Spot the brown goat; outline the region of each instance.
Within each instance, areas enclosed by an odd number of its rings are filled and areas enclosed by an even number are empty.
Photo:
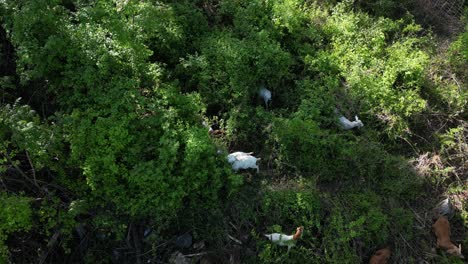
[[[443,216],[439,216],[439,217],[436,222],[432,225],[433,232],[434,232],[437,238],[437,247],[446,250],[446,252],[452,255],[457,256],[461,258],[465,258],[464,257],[461,253],[461,245],[457,246],[451,242],[450,235],[451,237],[450,224],[447,218]]]
[[[389,248],[382,248],[384,249],[377,250],[371,258],[369,262],[369,264],[386,264],[389,258],[390,258],[391,252]]]
[[[216,129],[218,130],[209,130],[209,134],[216,137],[219,136],[223,136],[225,135],[225,131],[220,129]]]

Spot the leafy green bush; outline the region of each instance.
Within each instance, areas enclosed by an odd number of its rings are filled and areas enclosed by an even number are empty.
[[[349,131],[338,134],[332,130],[320,129],[315,121],[309,120],[301,120],[297,118],[277,119],[274,126],[272,135],[277,146],[279,169],[284,170],[294,170],[304,176],[316,178],[321,182],[332,182],[338,180],[342,181],[351,180],[354,184],[366,182],[380,187],[387,193],[395,193],[407,197],[414,197],[418,191],[419,181],[406,162],[401,158],[393,156],[386,152],[381,144],[354,136]],[[332,124],[337,127],[336,123]]]
[[[466,158],[464,154],[468,151],[468,144],[466,141],[466,137],[468,132],[466,127],[461,126],[459,127],[452,128],[445,132],[437,135],[441,145],[442,160],[444,164],[447,164],[445,171],[448,171],[450,176],[455,176],[450,180],[466,180],[466,176],[464,172],[463,164],[466,162]]]
[[[380,244],[384,244],[388,238],[390,225],[387,215],[384,212],[381,207],[382,202],[379,196],[370,191],[357,193],[351,193],[347,198],[343,199],[346,203],[343,209],[348,208],[348,215],[352,220],[349,222],[350,232],[351,237],[358,237],[365,245]]]
[[[300,226],[304,226],[304,232],[296,247],[292,248],[290,253],[286,254],[286,248],[272,245],[270,241],[265,240],[261,234],[259,234],[259,259],[264,263],[293,263],[299,260],[305,261],[314,257],[316,250],[319,246],[315,237],[315,232],[319,229],[321,225],[319,220],[321,216],[320,211],[321,207],[318,195],[313,189],[307,187],[303,190],[270,190],[265,193],[263,200],[261,212],[261,216],[257,216],[258,224],[263,224],[267,227],[265,233],[271,233],[276,232],[290,234],[295,232],[296,227]]]
[[[328,220],[328,225],[324,227],[323,237],[322,242],[324,249],[324,260],[328,263],[357,263],[361,261],[357,253],[351,245],[351,241],[358,234],[355,232],[351,232],[350,227],[347,223],[342,214],[341,211],[342,208],[337,208],[331,212],[331,214]],[[352,228],[362,226],[363,222],[361,219],[361,222],[354,222]]]
[[[122,109],[131,107],[125,116],[120,112],[107,112],[103,110],[89,108],[85,113],[76,111],[73,115],[74,121],[67,130],[70,135],[70,143],[74,160],[82,169],[97,205],[105,201],[114,203],[116,211],[138,218],[151,216],[156,223],[162,223],[174,217],[185,201],[190,202],[197,206],[216,206],[219,188],[227,181],[226,176],[230,174],[227,165],[222,157],[217,156],[215,147],[211,142],[205,129],[195,123],[197,110],[189,109],[195,105],[190,97],[183,98],[176,94],[165,94],[169,100],[162,99],[151,101],[135,97],[141,109],[131,109],[136,106],[127,103],[126,98],[121,104]],[[187,112],[174,110],[186,108]],[[113,106],[117,106],[117,100]]]
[[[449,60],[451,65],[453,65],[453,69],[458,73],[457,77],[462,79],[463,83],[468,83],[467,71],[465,66],[468,60],[468,52],[466,48],[468,45],[468,27],[466,27],[464,32],[451,44],[449,52],[450,54]]]
[[[18,99],[13,105],[7,104],[0,108],[0,138],[2,141],[0,152],[5,159],[3,162],[6,165],[12,162],[15,158],[15,154],[21,151],[26,151],[37,169],[41,169],[46,165],[50,166],[50,154],[54,152],[54,146],[56,141],[52,129],[41,123],[40,119],[36,112],[27,105],[20,105],[20,99]]]
[[[274,262],[358,263],[368,259],[367,253],[390,242],[395,234],[404,234],[404,240],[420,239],[421,233],[412,230],[413,216],[405,207],[423,193],[421,177],[416,176],[407,160],[412,153],[397,140],[405,140],[416,151],[436,148],[445,164],[444,174],[461,175],[466,147],[464,123],[466,100],[465,92],[466,32],[460,35],[447,52],[435,60],[428,41],[433,41],[407,13],[398,20],[389,19],[403,8],[394,1],[321,1],[283,0],[123,1],[105,0],[92,3],[88,1],[31,0],[27,1],[0,1],[1,26],[5,29],[5,39],[12,42],[16,51],[17,76],[2,77],[0,84],[5,95],[0,110],[0,166],[9,192],[38,196],[42,204],[30,209],[23,198],[8,194],[0,197],[12,226],[0,228],[0,242],[13,232],[32,229],[42,244],[55,232],[61,233],[60,252],[71,257],[79,226],[90,232],[88,250],[80,258],[95,263],[105,251],[109,263],[114,249],[123,247],[128,256],[165,262],[174,249],[169,239],[189,230],[195,241],[204,241],[207,252],[219,252],[221,248],[235,248],[225,235],[234,233],[250,251],[251,262]],[[260,159],[261,172],[244,182],[244,172],[234,174],[225,159],[225,151],[253,151]],[[305,226],[305,235],[289,253],[261,238],[265,232],[291,233],[299,225]],[[449,120],[437,134],[439,143],[425,142],[434,136],[426,123],[434,110]],[[366,127],[345,131],[338,126],[336,110],[347,117],[359,115]],[[203,120],[219,119],[227,135],[213,139],[202,125]],[[257,93],[262,84],[273,92],[272,104],[265,108]],[[12,211],[13,197],[21,202],[20,211]],[[27,105],[5,103],[20,96]],[[27,219],[33,214],[39,216],[35,226]],[[139,234],[153,229],[149,238]],[[410,250],[415,256],[423,251]],[[19,173],[21,179],[9,179]]]
[[[282,167],[294,169],[301,172],[304,176],[311,176],[315,174],[326,175],[330,175],[329,171],[333,165],[329,163],[334,162],[333,155],[336,150],[333,139],[340,140],[333,135],[329,135],[326,131],[320,130],[318,126],[315,122],[295,118],[293,119],[278,119],[273,129],[273,133],[279,149],[279,161]],[[330,164],[330,166],[322,167],[321,164]]]
[[[200,117],[205,108],[197,94],[181,94],[177,86],[163,82],[163,66],[151,63],[153,49],[170,56],[167,62],[176,63],[182,50],[174,49],[174,45],[182,48],[188,40],[181,35],[184,27],[192,27],[186,23],[180,26],[173,12],[186,12],[186,19],[191,13],[187,7],[177,6],[175,11],[168,5],[159,5],[148,2],[132,3],[124,6],[114,6],[112,1],[104,1],[94,6],[84,6],[75,12],[72,20],[64,7],[54,2],[46,3],[39,16],[36,12],[40,5],[38,1],[27,2],[12,18],[14,31],[13,39],[18,46],[20,67],[19,72],[24,83],[47,83],[39,90],[56,97],[63,111],[50,118],[58,124],[57,132],[61,133],[62,155],[67,157],[60,164],[79,175],[75,179],[64,177],[58,179],[83,200],[88,211],[102,211],[92,223],[98,227],[108,228],[109,240],[121,240],[122,228],[120,223],[127,219],[134,221],[151,218],[151,224],[161,230],[177,217],[178,211],[193,208],[216,208],[222,205],[221,188],[225,186],[228,192],[240,184],[238,178],[233,177],[224,158],[216,154],[216,149],[205,129],[201,126]],[[175,19],[164,22],[153,17],[170,15]],[[48,212],[43,221],[46,226],[54,214]],[[49,139],[34,134],[34,140]],[[38,133],[42,131],[31,129],[31,133]],[[34,147],[28,145],[27,149],[31,151]],[[19,143],[27,144],[31,139]]]
[[[32,223],[31,219],[32,215],[32,211],[29,204],[31,198],[20,196],[11,195],[1,192],[0,195],[0,263],[7,263],[8,257],[8,250],[5,244],[5,240],[7,239],[8,235],[14,232],[23,231],[29,231],[32,227]]]
[[[389,246],[394,238],[395,234],[400,234],[404,235],[405,239],[411,240],[412,221],[413,217],[412,212],[401,208],[396,208],[388,213],[387,208],[387,201],[383,200],[376,192],[366,189],[356,192],[353,191],[331,196],[327,195],[324,199],[329,201],[329,214],[324,220],[323,230],[321,230],[322,249],[324,253],[324,262],[329,263],[353,263],[362,262],[365,258],[362,254],[363,251],[368,251],[385,246]]]
[[[380,18],[376,20],[362,13],[345,12],[345,5],[337,5],[333,14],[326,25],[326,29],[332,40],[331,47],[333,56],[338,62],[342,75],[347,81],[349,94],[353,100],[360,103],[363,112],[377,116],[385,123],[385,131],[392,138],[404,135],[408,130],[408,122],[409,118],[425,109],[426,104],[419,94],[424,78],[424,70],[428,60],[428,56],[418,48],[424,41],[413,36],[421,29],[412,23],[407,24],[404,20],[397,22],[388,19]],[[398,28],[403,35],[395,39],[390,37]],[[379,119],[374,118],[373,124]]]
[[[389,221],[389,230],[391,235],[395,237],[395,234],[401,234],[407,241],[411,241],[414,237],[415,233],[413,229],[414,219],[414,213],[408,209],[401,208],[397,207],[398,208],[391,208],[388,213]]]
[[[448,48],[437,54],[434,54],[430,65],[426,71],[427,78],[425,88],[422,92],[428,99],[432,111],[437,111],[447,113],[450,118],[466,117],[466,106],[468,102],[468,90],[463,88],[468,81],[466,68],[464,66],[468,60],[468,56],[465,51],[468,44],[467,35],[466,31],[457,38]]]
[[[281,49],[280,45],[269,37],[268,32],[262,31],[250,36],[245,39],[240,39],[230,32],[222,31],[216,32],[206,38],[199,44],[202,48],[199,55],[193,55],[181,61],[185,74],[190,76],[189,86],[199,91],[208,108],[218,109],[222,112],[238,106],[245,107],[250,103],[252,97],[257,97],[259,86],[264,84],[275,93],[280,94],[282,89],[287,89],[281,86],[282,80],[288,77],[291,60],[289,54]]]
[[[306,189],[293,191],[291,190],[274,190],[268,191],[264,194],[263,203],[263,210],[262,214],[265,219],[259,219],[259,222],[263,222],[268,226],[272,219],[278,225],[290,225],[295,228],[299,226],[303,226],[307,229],[311,230],[320,226],[319,219],[320,204],[318,195],[314,190],[307,188]],[[282,230],[267,230],[277,232]]]

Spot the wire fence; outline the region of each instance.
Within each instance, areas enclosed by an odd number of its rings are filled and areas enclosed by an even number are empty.
[[[465,0],[414,0],[419,10],[418,11],[423,17],[426,23],[433,26],[437,30],[449,34],[455,33],[463,30],[463,23],[461,19],[464,12]]]

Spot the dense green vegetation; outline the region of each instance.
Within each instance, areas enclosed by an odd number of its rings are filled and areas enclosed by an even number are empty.
[[[449,37],[438,35],[412,15],[413,5],[410,1],[199,0],[195,1],[115,0],[43,0],[11,1],[0,1],[0,82],[2,97],[0,112],[0,263],[167,263],[176,250],[191,256],[193,263],[335,263],[366,263],[375,250],[389,245],[393,263],[463,263],[441,251],[432,252],[436,241],[430,230],[432,222],[430,211],[443,195],[452,197],[456,211],[451,221],[453,242],[468,248],[467,106],[468,102],[468,26]],[[249,171],[233,172],[225,157],[232,151],[254,152],[260,159],[260,173]],[[274,232],[290,233],[301,224],[306,229],[300,241],[290,251],[270,243],[262,234]],[[363,129],[341,130],[336,111],[351,119],[357,114],[364,123]],[[226,132],[222,137],[211,137],[203,124],[216,121]],[[262,84],[273,92],[273,100],[267,108],[257,94]],[[196,246],[181,247],[176,240],[188,233]]]

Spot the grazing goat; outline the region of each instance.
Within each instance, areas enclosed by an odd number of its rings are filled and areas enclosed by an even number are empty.
[[[292,235],[287,235],[279,233],[265,234],[266,237],[274,243],[280,246],[287,246],[289,251],[291,247],[295,246],[295,245],[297,241],[301,236],[304,230],[303,226],[297,227],[296,232],[296,233]]]
[[[210,135],[215,136],[221,136],[225,135],[225,131],[221,129],[214,129],[211,127],[210,127],[208,132],[209,132]]]
[[[445,216],[440,216],[437,220],[432,226],[433,231],[435,234],[437,238],[437,247],[446,250],[446,252],[452,255],[457,256],[461,258],[465,258],[464,257],[461,252],[461,245],[457,246],[451,242],[450,235],[451,237],[450,224],[448,220]]]
[[[259,168],[256,162],[261,159],[259,157],[258,159],[253,156],[252,157],[253,152],[248,153],[242,152],[236,152],[229,154],[227,157],[227,161],[231,164],[234,171],[238,171],[240,169],[245,169],[252,168],[257,170],[257,174],[259,172]]]
[[[377,250],[371,258],[369,262],[369,264],[387,264],[388,259],[390,258],[391,252],[389,248],[382,248],[384,249]]]
[[[355,116],[355,121],[351,121],[346,118],[347,117],[341,116],[339,117],[339,121],[342,127],[346,130],[353,129],[351,128],[357,127],[359,128],[364,126],[361,120],[359,120],[358,116]]]
[[[261,87],[259,91],[259,95],[262,99],[263,97],[264,103],[265,101],[265,105],[268,109],[268,102],[271,101],[271,96],[272,98],[271,91],[262,86]]]
[[[208,125],[204,120],[202,123],[203,127],[204,125],[207,129],[208,127],[208,133],[213,136],[221,136],[225,135],[225,131],[222,129],[220,129],[218,123],[216,122],[212,125]]]
[[[257,173],[261,172],[260,171],[257,164],[258,159],[253,156],[249,155],[245,155],[243,156],[238,156],[232,165],[232,169],[235,171],[237,171],[240,169],[257,169]]]
[[[227,161],[232,164],[233,163],[237,160],[239,160],[236,158],[243,156],[249,156],[253,154],[253,152],[246,153],[244,152],[236,152],[229,154],[227,157]]]

